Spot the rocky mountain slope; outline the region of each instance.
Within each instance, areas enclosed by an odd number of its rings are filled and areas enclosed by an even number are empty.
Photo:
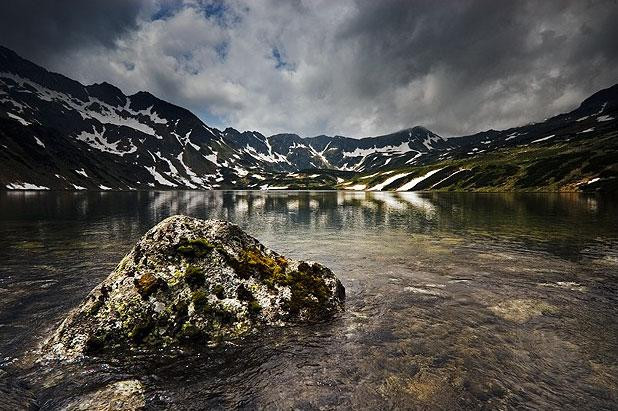
[[[454,148],[441,151],[435,150],[417,164],[373,173],[364,173],[340,184],[338,188],[360,190],[385,190],[408,191],[430,190],[459,191],[618,191],[618,123],[618,84],[589,97],[574,111],[556,116],[539,123],[500,131],[492,130],[469,136],[449,139]]]
[[[617,129],[618,85],[596,93],[573,112],[556,116],[543,122],[501,131],[492,130],[474,135],[446,139],[422,127],[415,127],[387,135],[360,139],[340,136],[319,136],[306,139],[292,133],[266,136],[254,131],[241,132],[231,128],[222,131],[208,126],[189,111],[144,92],[128,96],[111,84],[104,83],[85,86],[60,74],[52,73],[20,57],[11,50],[0,47],[0,189],[108,190],[249,188],[254,189],[392,189],[525,190],[546,189],[551,190],[612,189],[616,175],[615,135]],[[432,179],[418,185],[413,180],[433,171]],[[545,165],[555,172],[552,161],[560,166],[556,175],[539,171]],[[539,164],[525,160],[531,154],[540,155]],[[565,164],[563,156],[571,153]]]

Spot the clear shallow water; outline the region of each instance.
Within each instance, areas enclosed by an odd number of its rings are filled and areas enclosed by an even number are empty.
[[[446,408],[487,407],[613,409],[618,397],[618,200],[569,194],[455,194],[305,192],[158,192],[106,193],[1,192],[0,203],[0,408],[11,401],[54,410],[110,382],[135,379],[142,382],[148,409],[251,408]],[[341,279],[347,290],[346,312],[327,323],[268,330],[235,345],[178,354],[159,353],[119,360],[110,356],[68,364],[31,364],[33,350],[80,300],[115,267],[141,235],[160,220],[177,212],[203,218],[229,219],[270,247],[290,257],[318,261],[330,267]]]

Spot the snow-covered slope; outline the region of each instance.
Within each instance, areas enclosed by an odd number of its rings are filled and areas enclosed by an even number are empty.
[[[618,86],[602,91],[589,98],[576,110],[539,123],[503,131],[489,131],[469,136],[446,139],[422,127],[414,127],[378,137],[358,138],[322,135],[306,139],[294,134],[263,135],[256,131],[241,132],[229,127],[222,131],[205,124],[190,111],[162,100],[145,91],[128,96],[111,84],[104,83],[85,86],[60,74],[52,73],[20,57],[11,50],[0,47],[0,189],[96,189],[137,190],[141,189],[292,188],[333,188],[357,175],[426,165],[527,144],[556,144],[576,138],[591,138],[616,128],[616,111],[618,104]],[[403,170],[394,181],[382,181],[372,185],[357,183],[348,187],[379,190],[390,189],[400,181],[407,188],[413,175]]]

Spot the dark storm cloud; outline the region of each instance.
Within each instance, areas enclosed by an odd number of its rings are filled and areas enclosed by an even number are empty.
[[[95,46],[114,47],[116,40],[137,27],[137,19],[140,13],[149,3],[139,0],[3,0],[0,6],[0,43],[15,50],[23,56],[35,60],[41,64],[49,64],[73,50]]]
[[[616,67],[618,49],[618,8],[615,1],[570,2],[566,1],[455,1],[438,3],[434,1],[363,1],[357,1],[359,13],[343,27],[337,39],[343,44],[356,43],[359,50],[359,69],[353,73],[358,90],[371,99],[389,89],[405,86],[425,77],[436,75],[430,102],[435,112],[422,119],[443,132],[453,134],[491,127],[493,123],[510,124],[509,118],[518,114],[500,115],[498,109],[485,118],[480,118],[474,110],[484,103],[488,91],[497,86],[500,92],[491,94],[492,101],[509,105],[509,97],[528,96],[528,114],[539,112],[548,115],[547,107],[569,89],[579,98],[618,81]],[[420,108],[412,103],[408,116],[414,117]],[[455,114],[449,121],[439,112]],[[467,119],[476,117],[477,126]],[[555,109],[563,109],[569,105],[558,105]]]
[[[358,38],[365,53],[363,55],[364,62],[379,61],[384,65],[363,64],[376,71],[372,75],[387,75],[397,83],[406,83],[421,75],[427,74],[435,67],[443,66],[455,70],[463,79],[474,80],[467,77],[482,77],[503,75],[505,67],[530,63],[531,59],[522,59],[522,55],[530,52],[525,44],[531,23],[523,11],[523,3],[498,1],[454,2],[443,7],[437,7],[434,1],[392,1],[388,2],[363,2],[360,15],[342,30],[342,39]]]
[[[269,133],[291,131],[306,135],[321,134],[373,135],[422,124],[444,135],[458,135],[490,128],[503,128],[537,120],[574,108],[583,98],[618,81],[618,4],[613,0],[543,0],[533,1],[459,0],[455,1],[401,0],[278,1],[268,0],[243,1],[171,0],[42,1],[27,0],[0,3],[0,35],[4,44],[44,65],[85,82],[109,81],[129,92],[145,89],[176,103],[187,106],[217,126],[233,126]]]

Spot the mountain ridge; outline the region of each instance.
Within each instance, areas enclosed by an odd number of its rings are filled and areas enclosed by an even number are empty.
[[[419,125],[380,136],[359,138],[321,135],[306,138],[290,132],[266,136],[256,131],[239,131],[230,127],[222,131],[206,124],[189,110],[158,98],[147,91],[126,95],[117,87],[107,82],[84,85],[63,75],[51,72],[0,46],[0,168],[0,189],[59,189],[63,190],[211,189],[234,188],[251,189],[312,188],[345,189],[362,186],[353,183],[356,177],[395,170],[420,169],[429,165],[472,158],[483,154],[545,141],[561,144],[580,140],[579,133],[589,133],[584,137],[597,139],[616,131],[615,113],[618,108],[618,85],[600,91],[584,100],[578,108],[569,113],[559,114],[542,122],[499,131],[490,130],[466,136],[444,138]],[[415,171],[410,171],[402,181],[402,186],[417,189],[406,180]],[[401,188],[376,182],[378,189]],[[594,123],[592,130],[582,128]]]

